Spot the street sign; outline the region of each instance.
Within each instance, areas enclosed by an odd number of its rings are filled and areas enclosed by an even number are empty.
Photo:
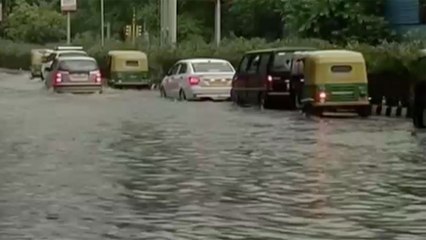
[[[61,11],[64,12],[69,12],[76,11],[77,9],[77,0],[61,0]]]

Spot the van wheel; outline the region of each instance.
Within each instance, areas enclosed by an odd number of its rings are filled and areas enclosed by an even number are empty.
[[[260,93],[258,99],[258,105],[261,109],[265,109],[270,108],[270,99],[269,101],[268,97],[266,93]]]
[[[370,106],[363,106],[365,107],[360,107],[357,111],[358,115],[361,117],[365,118],[371,115],[371,110]]]
[[[182,88],[179,92],[179,100],[182,101],[186,101],[187,99],[184,91],[183,90]]]

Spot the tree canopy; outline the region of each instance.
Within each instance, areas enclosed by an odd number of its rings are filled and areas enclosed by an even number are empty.
[[[257,37],[273,40],[287,36],[292,36],[324,39],[333,42],[343,42],[356,41],[372,43],[385,39],[390,39],[392,35],[383,16],[383,0],[371,1],[345,0],[224,0],[222,6],[222,30],[224,36],[234,36],[250,38]],[[52,42],[65,37],[65,18],[59,11],[60,0],[49,1],[39,0],[8,0],[8,16],[3,27],[3,35],[10,39],[37,43],[46,42]],[[105,0],[105,21],[111,23],[112,33],[118,36],[122,33],[123,27],[131,22],[133,6],[137,12],[137,23],[145,24],[151,36],[159,35],[159,0]],[[189,0],[178,0],[178,40],[201,38],[209,42],[213,37],[214,29],[214,15],[215,1]],[[72,26],[72,34],[90,34],[98,37],[100,33],[100,0],[78,1],[78,11],[73,15]]]

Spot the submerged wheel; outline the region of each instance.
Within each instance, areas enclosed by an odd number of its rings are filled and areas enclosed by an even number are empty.
[[[186,101],[187,99],[185,93],[183,89],[182,88],[179,92],[179,100],[182,101]]]
[[[357,111],[358,115],[361,117],[365,118],[371,115],[371,110],[370,106],[363,106],[365,107],[360,107]]]
[[[264,109],[270,108],[270,100],[267,95],[266,93],[260,93],[258,99],[258,104],[259,108]]]
[[[167,98],[167,95],[165,91],[164,87],[160,87],[160,96],[163,98]]]
[[[420,128],[421,129],[426,128],[426,108],[422,107],[424,108],[419,109],[421,108],[416,109],[416,110],[413,115],[413,123],[416,128]]]

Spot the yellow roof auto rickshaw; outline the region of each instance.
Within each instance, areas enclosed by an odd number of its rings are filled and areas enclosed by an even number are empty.
[[[109,52],[107,62],[106,77],[109,85],[117,87],[128,86],[146,87],[150,87],[151,82],[149,78],[149,72],[147,55],[143,52],[139,51],[125,50],[115,50]]]
[[[323,50],[319,51],[313,51],[305,54],[303,58],[304,85],[301,99],[302,105],[302,110],[307,113],[322,115],[322,113],[327,112],[353,111],[364,117],[370,116],[371,110],[368,95],[368,85],[366,65],[363,55],[359,52],[344,50]]]
[[[45,56],[52,52],[52,50],[48,49],[32,49],[31,52],[31,64],[30,68],[31,74],[31,78],[41,77],[41,67],[43,59],[43,56]]]

